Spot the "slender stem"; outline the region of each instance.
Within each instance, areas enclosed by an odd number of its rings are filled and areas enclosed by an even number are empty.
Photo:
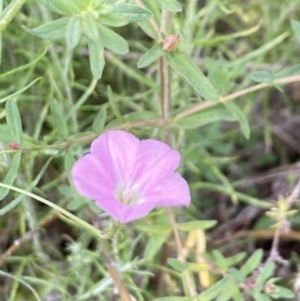
[[[157,35],[158,40],[161,42],[163,41],[163,38],[162,38],[159,26],[154,18],[153,17],[149,19],[149,21],[154,29]],[[143,8],[145,8],[145,7],[144,3],[140,0],[137,0],[135,1],[137,5]]]
[[[221,97],[219,101],[218,102],[206,101],[195,106],[182,112],[182,113],[176,115],[174,119],[174,120],[178,120],[182,118],[203,110],[217,105],[221,103],[219,102],[224,102],[235,99],[242,96],[258,90],[260,90],[267,87],[271,87],[270,85],[265,83],[261,83],[251,87],[235,92],[226,96]],[[273,85],[277,85],[291,83],[300,81],[300,75],[292,75],[294,76],[290,76],[274,80]]]
[[[160,60],[161,91],[161,111],[164,129],[164,141],[171,146],[172,144],[172,136],[171,127],[169,126],[170,120],[171,103],[170,74],[170,70],[169,66],[165,57],[161,57]],[[176,246],[178,254],[180,259],[184,261],[184,254],[181,240],[178,231],[174,214],[171,208],[168,208],[168,214],[172,225]],[[162,12],[161,23],[161,32],[166,36],[171,33],[172,19],[172,13],[167,10],[163,8]],[[184,279],[185,279],[190,296],[195,296],[195,290],[190,273],[185,271],[183,274]]]

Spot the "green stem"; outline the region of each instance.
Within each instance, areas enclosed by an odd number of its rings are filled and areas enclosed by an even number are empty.
[[[4,10],[1,14],[0,17],[0,33],[2,33],[6,28],[13,18],[18,12],[26,1],[27,0],[13,0]]]
[[[92,233],[97,237],[101,239],[106,238],[106,236],[99,230],[93,226],[82,220],[64,209],[53,203],[41,197],[29,192],[13,186],[0,183],[0,187],[1,187],[15,191],[23,194],[36,200],[41,202],[50,207],[56,210],[60,213],[69,218],[73,221],[80,225],[91,232]],[[101,241],[104,242],[104,240]]]

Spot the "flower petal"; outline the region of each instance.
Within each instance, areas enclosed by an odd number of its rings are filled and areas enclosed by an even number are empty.
[[[82,195],[89,198],[94,199],[98,198],[102,196],[106,197],[111,195],[114,190],[114,183],[111,178],[107,177],[106,172],[101,165],[101,164],[96,157],[90,154],[87,154],[75,163],[72,169],[72,174],[73,182],[78,192]]]
[[[138,152],[140,141],[133,135],[124,131],[110,131],[103,134],[94,140],[91,146],[91,154],[97,157],[98,160],[101,161],[106,172],[110,178],[114,179],[116,184],[121,181],[125,183],[132,183],[134,175],[136,166],[136,160]]]
[[[146,203],[155,203],[155,207],[167,206],[165,207],[174,206],[188,206],[191,200],[189,187],[187,183],[178,173],[175,173],[167,179],[162,183],[158,185],[149,191],[144,195]]]
[[[161,184],[165,180],[167,176],[174,172],[174,171],[179,165],[180,158],[179,154],[176,150],[172,150],[167,144],[156,140],[150,139],[148,140],[142,140],[140,144],[139,156],[137,166],[135,178],[135,182],[140,185],[141,189],[144,193],[156,186]]]
[[[115,219],[121,222],[122,223],[127,223],[133,220],[141,218],[147,215],[155,206],[155,204],[147,203],[138,204],[133,206],[128,206],[123,204],[117,200],[115,199],[102,199],[97,199],[96,203],[100,208],[108,213]]]

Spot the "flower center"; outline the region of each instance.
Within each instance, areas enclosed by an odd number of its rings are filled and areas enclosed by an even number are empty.
[[[126,205],[133,205],[141,201],[142,198],[140,193],[138,189],[135,186],[123,185],[119,187],[118,186],[116,193],[116,195],[120,202]]]

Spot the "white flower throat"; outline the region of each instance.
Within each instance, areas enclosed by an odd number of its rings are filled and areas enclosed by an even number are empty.
[[[142,197],[140,192],[138,188],[134,185],[128,185],[124,184],[118,186],[116,192],[116,196],[119,201],[124,204],[130,206],[130,205],[134,205],[142,201]]]

